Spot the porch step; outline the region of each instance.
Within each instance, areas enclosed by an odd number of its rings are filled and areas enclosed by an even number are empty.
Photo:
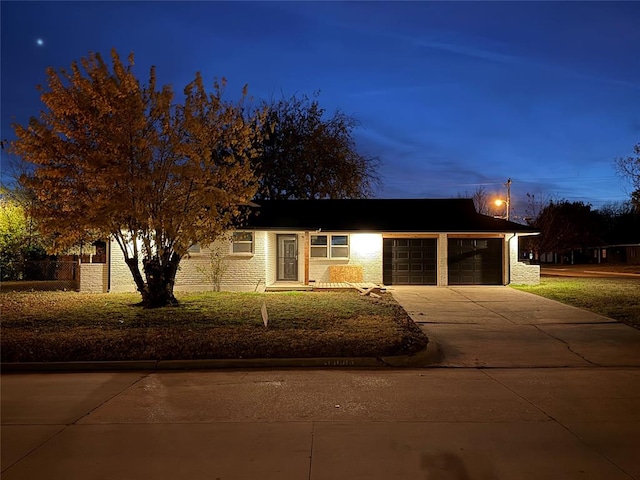
[[[313,286],[307,285],[272,285],[265,288],[266,293],[267,292],[290,291],[309,291],[313,290]]]
[[[385,289],[385,286],[367,282],[354,283],[342,282],[314,282],[309,285],[295,284],[276,284],[265,287],[265,291],[269,292],[282,291],[300,291],[323,290],[351,290],[356,287],[364,289],[375,288]]]

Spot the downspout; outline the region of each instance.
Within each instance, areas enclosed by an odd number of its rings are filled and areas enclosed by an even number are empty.
[[[107,259],[106,257],[107,263],[107,288],[106,290],[108,294],[110,292],[111,282],[111,237],[109,237],[107,242]]]

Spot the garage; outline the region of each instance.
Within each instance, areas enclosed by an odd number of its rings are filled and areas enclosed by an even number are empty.
[[[383,243],[383,282],[388,285],[436,285],[437,257],[437,239],[433,238],[384,238]]]
[[[448,285],[503,285],[503,238],[448,238]]]

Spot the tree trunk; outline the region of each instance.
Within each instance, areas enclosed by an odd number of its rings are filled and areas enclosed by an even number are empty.
[[[132,274],[136,288],[142,295],[145,290],[145,283],[143,278],[140,272],[138,262],[138,257],[134,257],[130,258],[125,258],[125,262],[129,268],[129,269]]]
[[[158,257],[143,260],[143,268],[146,281],[141,274],[137,258],[129,258],[126,262],[132,274],[137,289],[140,293],[142,297],[142,305],[146,308],[157,308],[172,305],[177,305],[178,302],[173,293],[176,275],[181,257],[174,253],[170,257],[162,258]]]
[[[173,293],[174,285],[179,263],[182,258],[178,255],[173,253],[170,258],[166,257],[165,258],[157,257],[143,260],[143,266],[146,278],[146,289],[142,292],[143,301],[144,308],[157,308],[169,305],[177,305],[178,302]]]

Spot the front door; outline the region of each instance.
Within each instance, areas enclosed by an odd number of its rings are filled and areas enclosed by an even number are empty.
[[[297,235],[277,235],[278,248],[277,259],[277,280],[282,281],[298,281],[298,256]]]

